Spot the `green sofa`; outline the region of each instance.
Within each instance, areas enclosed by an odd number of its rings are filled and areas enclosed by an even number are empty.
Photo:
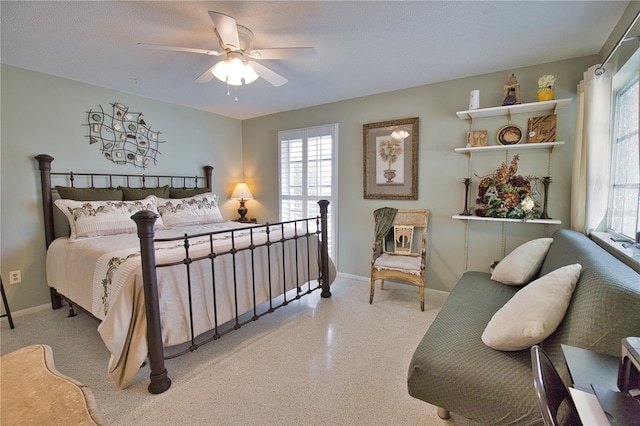
[[[529,349],[507,353],[492,349],[482,343],[481,336],[490,318],[522,287],[512,287],[490,280],[490,273],[466,272],[453,289],[444,305],[416,349],[411,361],[408,374],[408,391],[411,396],[439,407],[438,414],[444,418],[448,417],[449,411],[483,424],[543,424],[534,390]],[[541,344],[563,376],[568,377],[560,345],[566,344],[608,354],[620,356],[621,338],[640,335],[640,274],[618,260],[581,233],[564,229],[553,233],[553,241],[537,276],[542,276],[565,265],[580,263],[582,270],[567,311],[559,327]]]

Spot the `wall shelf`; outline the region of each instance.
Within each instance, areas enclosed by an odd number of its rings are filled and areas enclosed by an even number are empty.
[[[553,112],[559,108],[566,108],[571,104],[572,100],[571,98],[561,99],[549,101],[526,103],[508,106],[502,106],[455,112],[460,119],[471,119],[492,117],[501,116],[507,116],[515,114],[545,111]]]
[[[518,150],[535,149],[552,148],[556,146],[562,145],[566,142],[562,141],[557,141],[555,142],[531,143],[524,144],[506,145],[497,145],[474,147],[467,147],[455,148],[454,151],[458,153],[468,153],[472,152],[493,151]]]
[[[548,219],[536,219],[526,220],[506,218],[502,218],[482,217],[471,215],[472,216],[462,215],[453,215],[451,219],[461,220],[474,221],[497,222],[525,223],[535,224],[556,225],[562,224],[560,220]]]
[[[465,204],[463,214],[452,215],[452,219],[465,221],[464,256],[464,270],[468,268],[469,231],[470,223],[479,221],[500,223],[502,230],[502,244],[501,251],[504,258],[506,250],[506,227],[507,223],[522,224],[532,224],[543,225],[546,237],[549,225],[560,225],[562,221],[551,219],[537,219],[527,220],[504,218],[483,217],[467,214],[471,213],[468,207],[469,199],[469,192],[472,175],[472,165],[473,153],[491,152],[495,153],[516,150],[548,149],[548,157],[547,175],[544,179],[544,204],[542,216],[547,217],[547,206],[548,186],[551,181],[551,169],[553,148],[564,144],[563,140],[554,142],[534,143],[526,143],[510,145],[497,145],[454,148],[455,153],[466,154],[468,157],[468,165],[467,176],[464,180],[465,188]],[[572,102],[571,98],[555,100],[479,109],[456,112],[457,117],[462,120],[468,120],[472,131],[475,119],[494,117],[507,117],[510,123],[514,114],[533,113],[537,112],[548,115],[556,113],[558,109],[567,108]]]

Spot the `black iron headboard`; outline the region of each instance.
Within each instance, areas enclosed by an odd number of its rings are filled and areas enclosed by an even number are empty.
[[[166,184],[174,188],[190,189],[195,188],[207,188],[210,192],[212,188],[212,175],[213,167],[208,165],[203,167],[204,176],[163,175],[135,174],[111,174],[84,172],[80,173],[70,172],[51,172],[51,164],[55,158],[46,154],[41,154],[34,157],[39,163],[41,182],[46,247],[47,249],[56,236],[54,223],[53,206],[54,199],[53,194],[55,190],[52,184],[52,176],[58,176],[66,180],[65,184],[73,187],[92,188],[114,188],[118,186],[132,187],[132,183],[138,188],[157,187]]]

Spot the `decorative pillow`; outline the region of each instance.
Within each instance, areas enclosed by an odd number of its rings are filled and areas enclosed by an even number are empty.
[[[83,201],[59,199],[53,203],[63,212],[69,221],[70,229],[70,241],[85,237],[102,236],[136,232],[137,228],[136,224],[130,217],[139,210],[151,210],[157,212],[156,204],[157,200],[153,195],[144,200],[132,201]],[[162,226],[161,217],[155,223],[156,227]]]
[[[190,189],[182,188],[178,188],[170,187],[170,194],[168,198],[186,198],[205,193],[209,192],[209,188],[194,188]],[[168,197],[163,197],[166,198]]]
[[[217,195],[212,193],[206,193],[191,197],[178,199],[158,199],[158,211],[162,217],[165,226],[176,226],[220,222],[224,220],[219,210],[217,200]]]
[[[123,195],[123,200],[126,201],[141,200],[151,195],[155,196],[159,198],[170,198],[170,192],[169,185],[165,185],[165,186],[153,188],[137,188],[123,187],[119,186],[118,189],[122,191]]]
[[[522,244],[516,248],[501,261],[497,265],[492,272],[491,279],[509,285],[521,285],[530,282],[536,275],[540,269],[551,244],[554,240],[551,238],[541,238]]]
[[[123,193],[120,189],[110,188],[80,188],[59,186],[57,184],[55,187],[61,198],[82,201],[97,201],[112,200],[123,201]]]
[[[516,351],[528,348],[541,342],[553,333],[563,319],[570,302],[575,287],[580,275],[581,269],[580,263],[562,267],[534,281],[519,291],[499,310],[495,313],[482,334],[482,341],[488,346],[496,350],[511,351]]]

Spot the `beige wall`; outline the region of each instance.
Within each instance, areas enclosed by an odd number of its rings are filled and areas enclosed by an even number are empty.
[[[571,174],[575,127],[575,100],[576,86],[587,68],[597,62],[597,56],[592,56],[456,80],[266,116],[242,121],[245,178],[253,188],[255,199],[248,204],[251,214],[261,221],[276,221],[278,217],[278,164],[277,131],[339,122],[338,222],[337,263],[339,272],[368,278],[373,234],[373,210],[383,206],[402,208],[426,208],[431,209],[427,287],[449,291],[464,271],[465,222],[450,219],[452,215],[460,213],[464,205],[464,187],[461,180],[467,175],[467,156],[453,152],[454,148],[464,146],[469,123],[457,118],[455,111],[468,109],[469,93],[472,89],[480,89],[481,107],[499,106],[503,97],[502,88],[513,71],[520,83],[523,102],[534,102],[538,78],[545,73],[557,76],[556,98],[570,98],[574,100],[569,108],[558,110],[558,140],[565,140],[565,145],[553,151],[549,215],[563,222],[561,227],[568,227]],[[420,118],[419,171],[419,199],[415,201],[367,200],[363,199],[363,124],[416,116]],[[492,261],[502,257],[502,224],[475,222],[469,225],[468,269],[486,271]],[[506,252],[525,241],[552,233],[558,226],[518,224],[505,224]],[[520,174],[546,176],[548,155],[546,150],[520,152]],[[502,161],[510,160],[515,151],[508,154],[475,154],[474,159],[474,174],[485,175],[496,169]],[[496,130],[508,122],[506,117],[477,120],[473,128],[489,130],[489,140],[494,144]],[[542,115],[535,113],[513,117],[513,122],[526,129],[528,117]],[[473,204],[479,179],[475,178],[470,198]]]
[[[237,202],[227,200],[233,184],[242,179],[242,143],[241,122],[201,111],[155,101],[73,81],[9,66],[1,65],[1,102],[1,271],[10,305],[13,311],[48,303],[49,299],[45,276],[45,247],[40,196],[38,166],[33,156],[44,153],[54,157],[53,171],[84,171],[122,173],[140,173],[143,169],[113,164],[102,157],[96,145],[89,145],[85,124],[87,111],[101,105],[108,108],[110,103],[120,102],[144,114],[145,121],[155,130],[161,131],[165,143],[161,145],[157,165],[148,167],[146,173],[199,174],[206,163],[214,167],[214,190],[222,197],[221,210],[226,218],[236,217]],[[9,285],[7,277],[11,270],[22,270],[22,284]]]

